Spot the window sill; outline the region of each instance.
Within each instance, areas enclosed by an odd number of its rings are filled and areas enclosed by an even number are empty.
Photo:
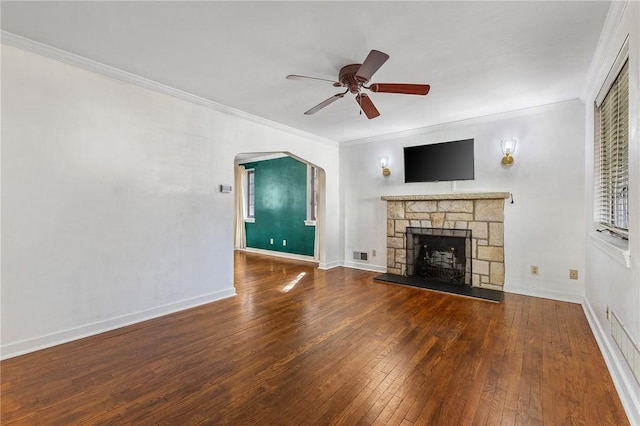
[[[305,220],[304,222],[305,226],[316,226],[316,221],[310,220]]]
[[[255,218],[245,218],[244,221],[246,223],[255,223]]]
[[[590,239],[596,247],[608,255],[612,258],[628,268],[630,268],[630,252],[628,242],[624,240],[598,232],[593,232],[589,234]]]

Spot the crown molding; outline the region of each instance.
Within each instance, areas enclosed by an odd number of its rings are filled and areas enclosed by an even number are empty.
[[[178,89],[143,77],[67,51],[39,42],[21,36],[1,29],[0,34],[0,42],[4,45],[13,47],[30,52],[80,68],[129,83],[201,106],[271,128],[313,140],[320,143],[336,147],[339,143],[333,140],[325,138],[251,114]]]

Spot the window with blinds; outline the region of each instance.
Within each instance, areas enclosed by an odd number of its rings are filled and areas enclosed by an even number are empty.
[[[629,207],[628,197],[629,191],[629,160],[628,156],[629,122],[628,58],[621,68],[603,99],[596,107],[594,161],[595,192],[594,196],[596,221],[599,225],[598,229],[610,232],[615,235],[626,239],[628,235]]]
[[[247,184],[246,193],[246,201],[245,199],[246,207],[246,217],[250,219],[255,219],[255,169],[250,169],[246,171],[246,186]]]

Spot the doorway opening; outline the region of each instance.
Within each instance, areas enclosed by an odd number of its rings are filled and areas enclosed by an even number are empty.
[[[289,152],[238,153],[235,158],[235,193],[234,208],[235,234],[234,249],[250,251],[287,258],[317,262],[321,262],[324,243],[325,195],[325,171],[316,165]]]

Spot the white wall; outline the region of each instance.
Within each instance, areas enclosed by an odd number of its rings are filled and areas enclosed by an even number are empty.
[[[586,251],[585,309],[630,420],[632,424],[640,424],[640,387],[621,351],[611,336],[611,322],[606,313],[607,309],[617,316],[636,346],[640,343],[640,2],[614,3],[606,24],[593,62],[585,100],[586,106],[586,135],[585,139],[586,165],[585,171],[586,203],[585,217]],[[630,262],[627,266],[620,250],[609,249],[594,232],[593,192],[592,187],[593,154],[594,102],[626,38],[629,42],[629,104],[630,114],[629,167],[630,171],[629,194],[630,205],[629,244]],[[640,357],[636,351],[634,363],[640,378]],[[629,354],[633,353],[632,343],[627,341],[624,347]]]
[[[234,158],[240,152],[288,152],[322,167],[326,171],[327,205],[324,242],[320,260],[325,267],[339,264],[343,258],[340,229],[338,150],[337,145],[191,102],[6,45],[2,49],[2,358],[11,356],[202,303],[233,295],[233,195],[219,193],[218,184],[233,184]]]
[[[377,253],[367,264],[350,262],[352,266],[384,271],[386,263],[386,206],[379,196],[426,194],[449,192],[484,192],[505,191],[513,193],[514,205],[507,200],[505,207],[505,290],[513,292],[580,302],[584,293],[584,163],[584,104],[577,100],[563,103],[443,125],[341,147],[341,175],[345,213],[345,251],[350,254],[354,250],[371,251],[375,249]],[[475,181],[405,184],[403,172],[403,147],[462,139],[475,138]],[[518,138],[514,165],[510,168],[501,167],[501,138]],[[377,164],[378,156],[390,157],[391,177],[384,178]],[[579,280],[569,280],[569,269],[579,269]],[[539,266],[539,276],[531,276],[530,265]]]

